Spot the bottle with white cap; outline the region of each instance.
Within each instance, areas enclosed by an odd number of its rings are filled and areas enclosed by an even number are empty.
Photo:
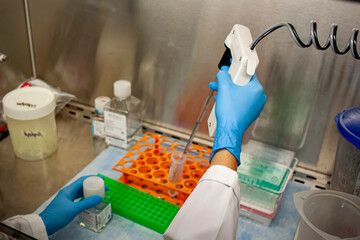
[[[95,99],[95,115],[92,121],[92,134],[96,137],[105,138],[105,134],[104,115],[104,107],[108,101],[109,102],[111,100],[109,97],[105,96],[100,96]]]
[[[48,89],[40,87],[28,87],[16,89],[6,94],[2,101],[13,148],[17,157],[27,160],[37,160],[47,158],[55,152],[57,148],[57,138],[56,131],[55,110],[56,104],[55,95]]]
[[[106,137],[105,140],[107,144],[122,148],[127,149],[131,148],[140,138],[142,134],[141,124],[140,120],[141,106],[141,101],[137,98],[131,95],[131,85],[130,81],[124,80],[119,80],[114,83],[114,93],[115,97],[105,105],[104,109],[105,129],[105,133]]]
[[[100,177],[96,176],[92,176],[85,179],[83,183],[83,193],[84,199],[94,195],[98,195],[103,198],[103,202],[94,207],[88,209],[79,214],[79,224],[84,227],[88,229],[92,230],[96,232],[101,232],[107,224],[112,218],[112,210],[110,201],[109,197],[105,193],[105,189],[104,180]]]

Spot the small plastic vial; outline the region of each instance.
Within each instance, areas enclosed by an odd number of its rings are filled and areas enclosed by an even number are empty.
[[[140,120],[141,106],[141,101],[137,98],[131,95],[131,83],[126,80],[119,80],[114,83],[114,93],[115,97],[111,101],[106,104],[104,108],[106,143],[123,149],[128,149],[132,147],[140,138],[142,134],[141,124]]]
[[[92,134],[96,137],[105,138],[105,132],[104,113],[104,108],[105,104],[111,100],[109,97],[104,96],[100,96],[95,99],[95,115],[92,121]]]
[[[79,222],[80,226],[87,228],[96,232],[101,232],[105,227],[112,217],[112,211],[111,204],[109,201],[110,196],[106,196],[105,193],[104,181],[101,177],[93,176],[85,179],[83,183],[83,193],[85,198],[95,195],[99,195],[103,198],[103,202],[94,207],[88,209],[79,214]]]
[[[173,152],[171,155],[171,163],[169,172],[168,181],[172,183],[177,183],[181,181],[183,177],[184,166],[186,158],[186,155],[182,152]],[[172,189],[168,189],[168,193],[171,197],[175,197],[178,193],[178,191]]]

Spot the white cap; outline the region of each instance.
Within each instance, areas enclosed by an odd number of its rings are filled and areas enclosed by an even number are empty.
[[[6,94],[3,100],[3,104],[4,114],[8,117],[19,120],[31,120],[40,118],[46,116],[52,112],[56,108],[55,98],[54,94],[49,90],[45,88],[39,87],[28,87],[24,88],[16,89]]]
[[[98,113],[103,114],[104,112],[104,108],[105,104],[111,100],[109,97],[105,96],[100,96],[95,99],[95,111]]]
[[[114,82],[114,96],[120,98],[126,98],[130,96],[131,96],[131,82],[127,80],[119,80]]]
[[[104,180],[100,177],[96,176],[93,176],[86,178],[83,183],[83,192],[84,198],[87,198],[94,195],[100,195],[104,200],[105,194],[105,189]]]

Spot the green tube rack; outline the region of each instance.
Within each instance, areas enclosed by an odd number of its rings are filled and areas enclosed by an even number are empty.
[[[138,190],[129,186],[102,175],[98,174],[104,178],[105,184],[109,187],[109,191],[105,192],[107,196],[110,196],[109,201],[111,204],[113,213],[117,214],[130,220],[153,230],[162,234],[164,233],[179,210],[178,206],[144,192]]]

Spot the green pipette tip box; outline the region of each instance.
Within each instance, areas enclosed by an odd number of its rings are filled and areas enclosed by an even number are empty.
[[[110,196],[110,200],[113,213],[117,214],[137,223],[142,225],[162,234],[164,233],[179,210],[178,206],[144,192],[138,190],[129,186],[102,175],[98,174],[100,176],[104,177],[105,185],[109,186],[109,191],[106,192],[106,195]]]
[[[281,190],[286,181],[289,172],[286,166],[269,161],[257,158],[245,153],[241,155],[241,164],[237,171],[241,182],[259,187],[259,188],[267,190],[276,192]]]

